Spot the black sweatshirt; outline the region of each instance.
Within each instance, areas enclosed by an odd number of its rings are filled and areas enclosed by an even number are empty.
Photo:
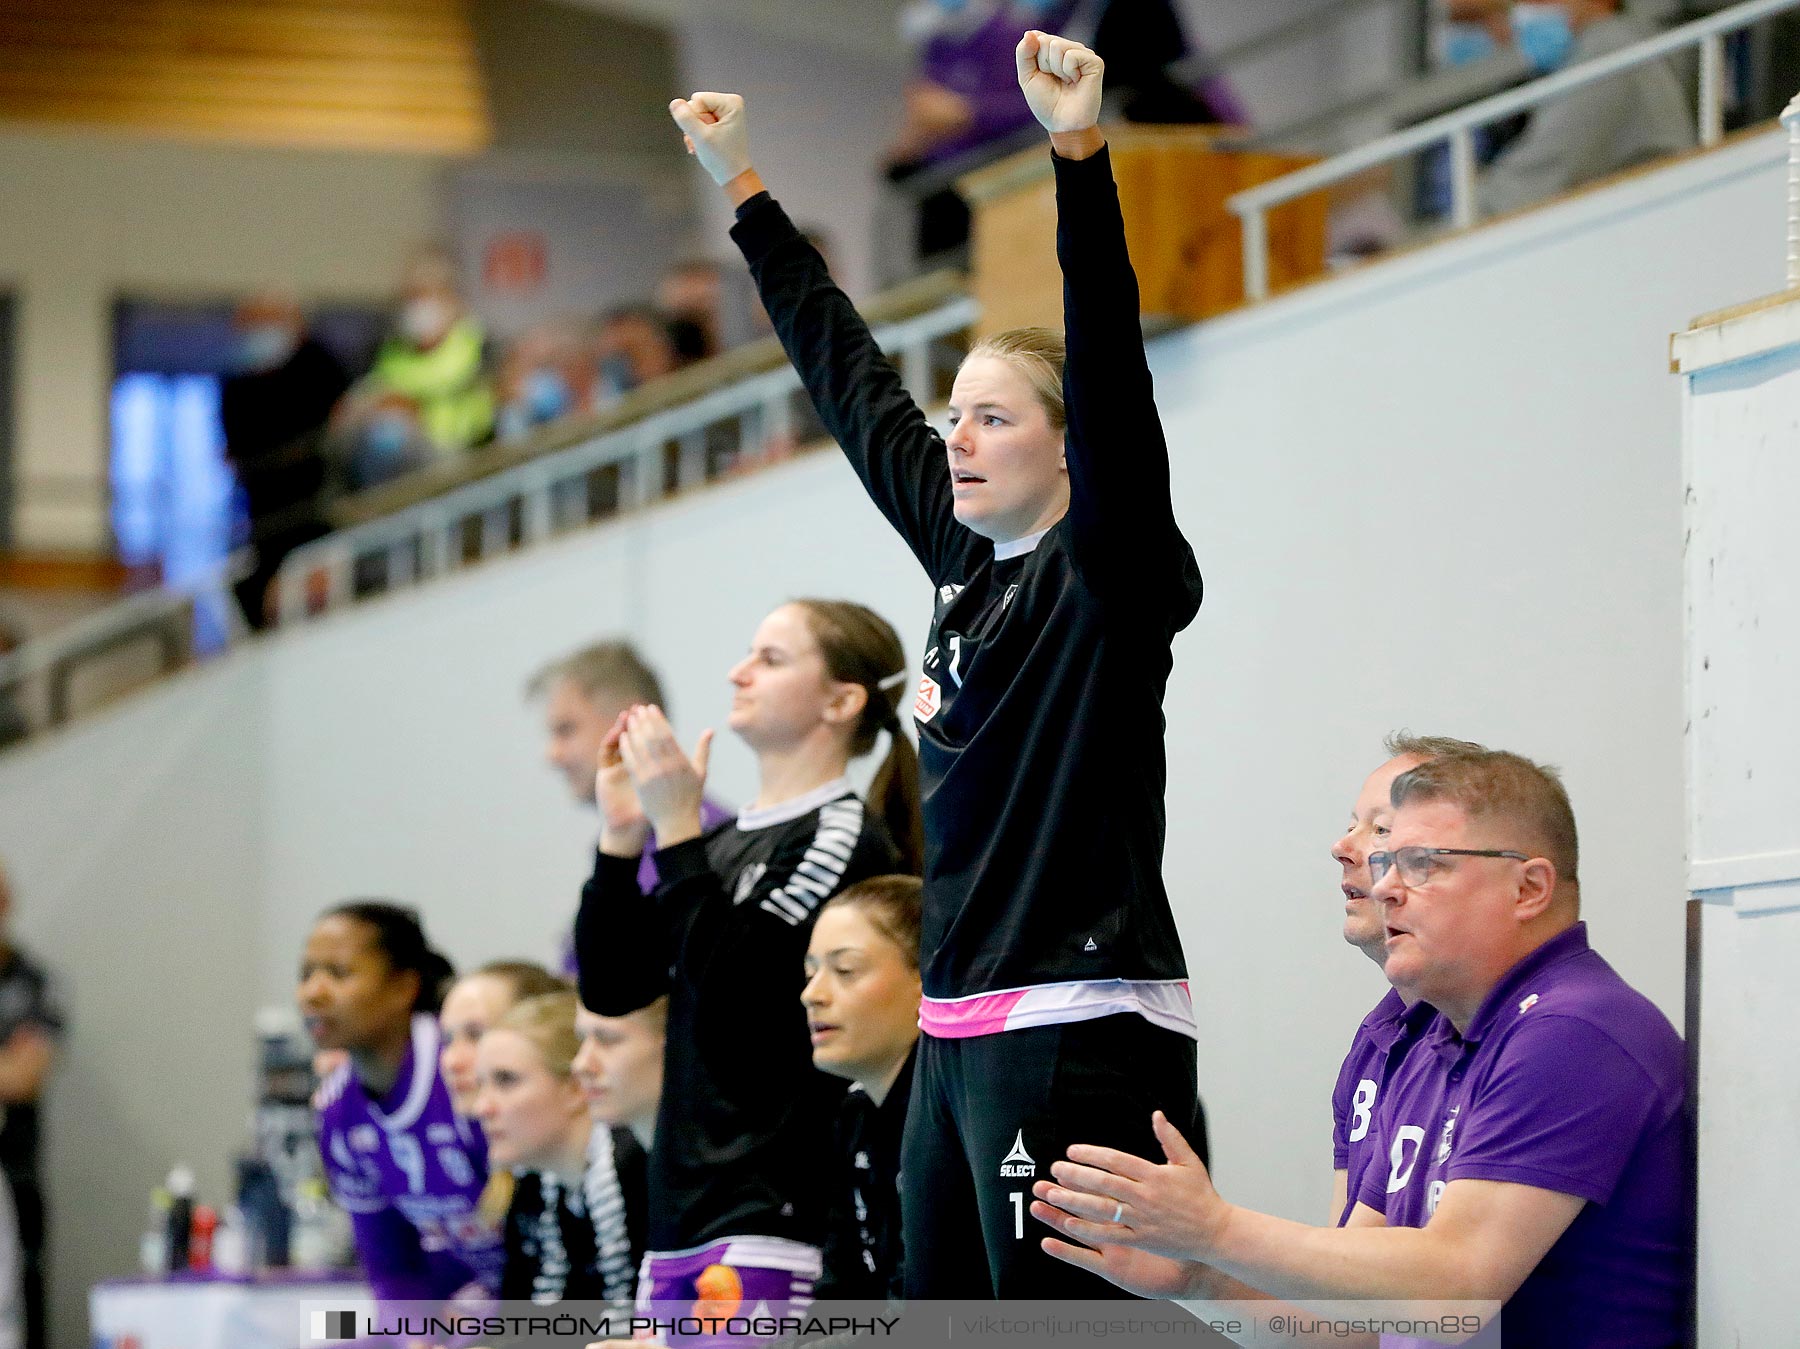
[[[821,416],[879,508],[917,556],[938,593],[914,712],[919,732],[926,843],[923,982],[928,1001],[1053,984],[1183,980],[1186,965],[1161,875],[1166,769],[1162,701],[1172,663],[1170,644],[1197,613],[1202,587],[1195,559],[1172,514],[1168,454],[1142,343],[1137,294],[1106,150],[1083,161],[1055,160],[1068,351],[1064,382],[1071,503],[1067,514],[1024,552],[1025,540],[999,550],[955,520],[946,448],[812,248],[767,193],[746,202],[731,233],[750,264],[773,324]]]
[[[824,1273],[816,1291],[820,1299],[878,1301],[900,1297],[903,1242],[898,1185],[900,1153],[916,1056],[916,1044],[881,1104],[877,1106],[860,1086],[853,1085],[846,1093],[837,1115],[829,1222],[824,1247]]]
[[[627,1129],[599,1126],[591,1136],[585,1175],[566,1180],[537,1171],[518,1176],[503,1228],[505,1256],[499,1295],[504,1300],[551,1304],[563,1301],[603,1302],[628,1309],[632,1306],[646,1232],[646,1157],[641,1146]]]
[[[783,806],[753,812],[655,854],[661,882],[651,897],[637,887],[638,859],[597,855],[595,871],[584,889],[574,931],[580,996],[590,1011],[620,1016],[669,995],[664,1083],[649,1166],[650,1250],[670,1253],[728,1237],[764,1235],[817,1244],[822,1240],[827,1180],[818,1162],[829,1150],[832,1120],[843,1084],[813,1068],[801,994],[804,957],[816,911],[833,893],[858,880],[894,871],[898,858],[884,828],[843,779]]]

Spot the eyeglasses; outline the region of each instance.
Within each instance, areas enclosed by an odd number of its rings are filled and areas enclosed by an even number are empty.
[[[1436,867],[1435,859],[1444,856],[1465,856],[1515,859],[1529,862],[1529,854],[1511,850],[1485,850],[1411,846],[1392,851],[1377,851],[1368,856],[1372,884],[1379,884],[1391,868],[1398,867],[1402,883],[1407,886],[1420,886],[1428,881]]]

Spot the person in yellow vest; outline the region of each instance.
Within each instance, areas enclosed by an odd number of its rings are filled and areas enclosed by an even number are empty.
[[[354,486],[369,485],[439,457],[459,453],[492,438],[496,408],[484,330],[467,309],[457,287],[453,260],[441,253],[431,252],[416,256],[405,274],[394,330],[377,351],[371,369],[346,398],[334,420],[336,429],[352,439],[350,470]]]

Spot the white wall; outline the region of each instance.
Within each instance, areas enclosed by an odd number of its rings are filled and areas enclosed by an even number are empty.
[[[1340,944],[1336,868],[1326,855],[1384,732],[1401,725],[1498,742],[1564,765],[1583,827],[1585,894],[1598,948],[1679,1022],[1682,984],[1681,485],[1676,382],[1667,375],[1667,334],[1723,296],[1759,294],[1779,285],[1782,145],[1769,135],[1157,342],[1152,353],[1174,452],[1178,512],[1209,580],[1206,606],[1179,645],[1169,701],[1169,880],[1193,970],[1220,1185],[1230,1199],[1308,1219],[1327,1204],[1327,1090],[1356,1020],[1381,991],[1377,973]],[[591,823],[537,759],[539,733],[519,686],[541,659],[622,628],[666,671],[682,735],[719,717],[723,674],[764,610],[799,592],[848,594],[887,612],[917,651],[928,613],[922,578],[833,457],[819,455],[284,636],[0,765],[0,853],[17,861],[26,941],[79,982],[76,1041],[53,1121],[65,1251],[117,1268],[139,1215],[72,1203],[96,1173],[134,1194],[154,1176],[118,1176],[117,1156],[165,1162],[173,1138],[224,1147],[248,1083],[234,1070],[205,1096],[134,1094],[113,1141],[70,1121],[122,1083],[246,1053],[254,1002],[288,998],[299,939],[319,908],[350,893],[390,892],[425,905],[433,932],[457,959],[549,952],[576,899]],[[153,796],[125,792],[146,772],[137,739],[194,723],[183,750],[156,762]],[[741,801],[749,788],[747,759],[730,743],[718,755],[718,790]]]
[[[382,154],[191,146],[109,134],[14,127],[0,131],[0,284],[18,295],[15,472],[17,479],[16,547],[108,552],[107,403],[112,372],[112,302],[122,294],[218,297],[282,284],[306,296],[375,297],[391,291],[406,251],[442,229],[438,158]]]
[[[53,1324],[57,1349],[85,1347],[86,1291],[95,1280],[135,1270],[137,1236],[147,1221],[150,1191],[179,1160],[195,1166],[203,1198],[214,1203],[230,1193],[232,1156],[247,1145],[253,1078],[255,971],[266,860],[259,798],[268,741],[260,654],[182,678],[34,747],[7,756],[0,768],[0,844],[16,896],[14,938],[60,978],[69,1019],[44,1119],[50,1224]]]
[[[1386,730],[1398,726],[1497,743],[1563,766],[1582,828],[1584,896],[1596,946],[1681,1025],[1683,859],[1680,388],[1667,373],[1668,334],[1725,295],[1757,295],[1780,287],[1780,138],[1767,135],[1172,338],[1159,348],[1159,394],[1175,444],[1177,501],[1210,583],[1201,618],[1178,646],[1177,690],[1170,702],[1171,819],[1205,823],[1171,831],[1166,868],[1183,906],[1202,1024],[1222,1028],[1202,1049],[1202,1079],[1223,1096],[1216,1143],[1226,1195],[1288,1213],[1318,1211],[1304,1157],[1325,1155],[1325,1093],[1360,1004],[1380,993],[1376,974],[1336,944],[1334,875],[1324,855]]]
[[[1718,345],[1754,324],[1764,330],[1756,340],[1735,342],[1735,358],[1700,361],[1700,335],[1682,338],[1683,371],[1692,371],[1686,410],[1686,578],[1690,884],[1700,905],[1699,1114],[1699,1323],[1702,1346],[1775,1343],[1791,1337],[1792,1307],[1782,1280],[1800,1248],[1783,1205],[1769,1201],[1800,1184],[1800,1158],[1774,1141],[1792,1138],[1800,1124],[1800,1022],[1794,1015],[1795,971],[1800,961],[1800,720],[1792,695],[1800,674],[1800,545],[1790,511],[1800,484],[1794,432],[1800,417],[1800,306],[1790,304],[1709,330]],[[1721,305],[1746,296],[1718,294]]]

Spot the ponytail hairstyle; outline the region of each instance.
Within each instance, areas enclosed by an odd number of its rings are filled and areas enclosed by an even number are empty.
[[[1004,331],[979,340],[964,359],[964,363],[977,357],[990,357],[1009,363],[1026,378],[1053,431],[1062,434],[1066,429],[1067,420],[1063,389],[1063,376],[1066,359],[1066,344],[1062,332],[1042,327],[1026,327]]]
[[[579,1001],[574,991],[565,987],[558,990],[525,998],[502,1015],[490,1029],[511,1031],[522,1036],[537,1050],[546,1067],[554,1076],[565,1079],[571,1076],[572,1064],[581,1044],[574,1025]]]
[[[429,945],[416,909],[389,901],[368,899],[346,901],[326,911],[324,917],[337,916],[352,919],[371,929],[375,946],[380,949],[394,973],[414,972],[418,977],[418,988],[411,1010],[437,1015],[441,1009],[443,998],[455,976],[454,968],[448,959]]]
[[[864,709],[852,733],[850,747],[852,758],[871,753],[883,731],[889,734],[889,751],[871,784],[868,797],[900,852],[902,867],[914,874],[921,872],[924,847],[917,756],[899,721],[898,709],[907,684],[908,667],[904,648],[894,628],[869,608],[849,601],[807,598],[792,602],[805,613],[810,632],[820,649],[829,676],[836,681],[861,685],[867,693]]]
[[[829,899],[819,912],[841,907],[853,908],[862,914],[876,930],[898,947],[912,970],[918,972],[921,963],[922,883],[917,876],[893,874],[867,878],[847,887]]]

